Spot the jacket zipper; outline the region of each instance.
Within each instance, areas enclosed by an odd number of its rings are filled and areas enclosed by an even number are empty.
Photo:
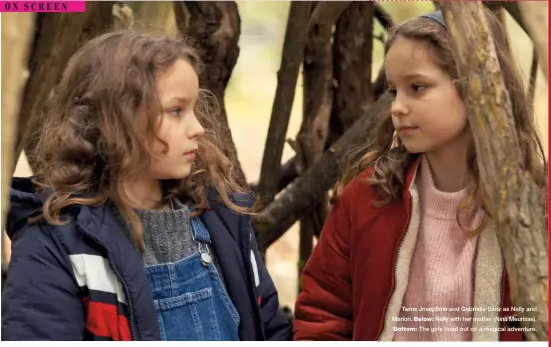
[[[77,227],[87,235],[91,237],[107,251],[108,259],[110,265],[117,277],[117,278],[121,283],[124,289],[126,295],[129,311],[129,323],[131,334],[132,340],[137,341],[138,339],[136,330],[134,322],[135,315],[129,291],[126,283],[120,274],[118,270],[114,265],[111,250],[107,246],[107,245],[100,240],[95,236],[88,232],[82,228],[77,223]]]
[[[402,243],[410,223],[409,221],[411,218],[411,207],[410,205],[409,210],[408,222],[404,231],[400,239],[400,241],[398,245],[398,249],[395,255],[394,260],[394,270],[391,287],[392,289],[388,297],[387,298],[385,306],[385,311],[383,321],[383,326],[379,333],[377,337],[377,340],[379,340],[382,333],[385,330],[386,326],[386,315],[388,308],[389,303],[395,289],[395,280],[397,276],[397,260],[399,256]]]
[[[394,271],[392,279],[391,290],[390,294],[387,298],[385,306],[385,310],[383,320],[383,325],[377,337],[377,341],[379,340],[382,333],[386,327],[386,315],[388,310],[388,306],[392,296],[395,290],[395,280],[398,274],[397,273],[398,269],[397,264],[397,260],[399,256],[403,240],[407,232],[410,225],[412,211],[412,207],[413,201],[412,195],[409,191],[412,185],[415,180],[415,175],[409,187],[408,186],[408,191],[410,202],[408,209],[408,221],[405,228],[402,233],[394,259]]]

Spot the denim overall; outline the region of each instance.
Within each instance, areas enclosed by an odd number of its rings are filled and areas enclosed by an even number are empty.
[[[161,264],[145,267],[146,273],[152,288],[155,306],[157,310],[161,339],[165,341],[191,341],[206,340],[239,341],[238,330],[240,318],[227,293],[219,276],[209,251],[210,235],[198,216],[190,219],[193,238],[197,243],[199,251],[174,263]]]

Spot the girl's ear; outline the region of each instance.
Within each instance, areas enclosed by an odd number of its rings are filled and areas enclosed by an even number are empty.
[[[461,97],[463,99],[464,94],[465,80],[462,78],[457,78],[459,79],[454,79],[452,83],[455,86]]]

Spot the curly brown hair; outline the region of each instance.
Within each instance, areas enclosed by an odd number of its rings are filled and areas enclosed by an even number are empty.
[[[39,166],[35,181],[39,188],[49,193],[38,220],[43,218],[50,224],[57,225],[66,223],[60,219],[64,208],[73,205],[101,205],[111,201],[129,220],[134,228],[133,236],[138,247],[142,247],[142,225],[131,207],[124,185],[149,167],[152,151],[148,139],[156,138],[168,146],[157,136],[156,119],[160,113],[160,103],[156,87],[156,77],[181,58],[192,65],[198,75],[203,68],[198,55],[188,40],[182,37],[171,37],[130,29],[125,29],[100,35],[84,44],[70,59],[59,83],[53,92],[47,104],[45,115],[46,122],[40,130],[35,158]],[[162,181],[164,196],[172,195],[194,204],[198,214],[208,207],[208,191],[214,188],[225,205],[237,213],[251,213],[251,209],[237,204],[232,194],[247,193],[238,183],[233,165],[221,150],[220,124],[216,122],[215,113],[219,111],[215,97],[207,91],[201,89],[195,112],[200,123],[205,129],[205,134],[199,141],[199,150],[190,175],[186,179]],[[140,117],[146,117],[145,130]]]
[[[364,144],[360,150],[363,155],[345,164],[342,177],[336,185],[334,192],[335,201],[339,197],[346,185],[361,172],[370,167],[374,170],[367,182],[373,186],[380,200],[374,202],[375,206],[384,206],[393,200],[400,199],[405,183],[405,169],[416,160],[419,154],[410,154],[395,135],[389,110],[387,115],[383,116],[376,129],[376,136],[371,143]],[[524,160],[522,169],[528,171],[539,187],[546,193],[547,180],[545,155],[536,131],[532,106],[527,96],[526,90],[507,47],[506,34],[503,30],[499,21],[491,11],[485,9],[485,15],[490,27],[504,80],[512,102],[512,111],[516,130]],[[428,43],[429,55],[438,66],[451,75],[454,79],[458,79],[458,72],[450,44],[448,31],[434,20],[423,18],[414,18],[392,29],[386,42],[384,50],[386,54],[399,37]],[[459,217],[460,211],[470,206],[481,206],[489,217],[491,217],[487,196],[481,189],[474,145],[468,150],[467,165],[474,178],[474,183],[470,195],[461,203],[457,213],[457,220],[462,229]],[[487,219],[471,233],[475,234],[483,229]]]

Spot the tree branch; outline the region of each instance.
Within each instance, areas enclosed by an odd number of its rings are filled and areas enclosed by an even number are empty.
[[[294,98],[297,79],[306,41],[308,25],[311,11],[311,3],[304,1],[291,2],[283,49],[281,64],[278,74],[278,81],[262,162],[259,184],[257,190],[258,197],[266,204],[272,201],[277,191],[277,187],[280,177],[280,169],[282,153]]]
[[[481,187],[488,195],[492,208],[491,215],[496,227],[497,235],[503,254],[508,275],[513,305],[525,308],[537,308],[537,312],[527,311],[521,314],[536,321],[520,321],[522,327],[536,329],[524,332],[528,340],[548,341],[548,256],[547,241],[548,237],[543,207],[541,201],[541,191],[529,174],[522,169],[523,155],[520,150],[512,113],[512,107],[496,55],[494,43],[489,32],[489,26],[483,12],[482,6],[479,2],[467,3],[441,2],[441,6],[450,32],[450,37],[460,76],[465,82],[464,94],[476,149],[478,167],[480,171]]]
[[[354,123],[336,143],[326,150],[322,158],[289,185],[276,200],[266,207],[254,221],[254,226],[258,236],[258,242],[261,249],[266,249],[278,239],[302,216],[311,211],[317,202],[335,183],[339,175],[339,164],[343,157],[352,149],[356,148],[373,136],[373,127],[380,118],[386,116],[390,107],[390,99],[383,96],[369,107],[366,113]]]
[[[395,26],[394,22],[392,18],[388,12],[383,8],[381,4],[377,2],[373,2],[374,6],[374,16],[385,29],[388,30]]]
[[[277,185],[277,192],[280,192],[299,176],[299,171],[296,166],[296,155],[284,163],[280,168],[280,178]],[[385,84],[386,82],[383,68],[381,68],[377,77],[373,85],[373,90],[374,100],[376,100],[383,95],[385,88]],[[325,148],[326,150],[341,137],[346,129],[336,129],[331,123],[329,134]],[[257,183],[251,183],[250,185],[254,191],[257,191]],[[362,108],[362,113],[366,110]]]
[[[483,1],[482,3],[491,10],[495,12],[497,8],[502,7],[508,12],[511,16],[527,34],[529,34],[527,28],[526,23],[523,17],[522,17],[520,9],[517,1]]]
[[[332,28],[344,11],[348,8],[352,1],[329,1],[327,2],[319,2],[315,8],[311,16],[308,24],[309,28],[308,31],[310,36],[318,36],[322,38],[330,37]]]
[[[173,5],[178,31],[195,40],[197,49],[206,68],[199,76],[201,88],[205,88],[214,94],[220,109],[216,116],[216,122],[221,126],[217,129],[223,146],[222,150],[234,165],[237,180],[242,186],[246,187],[245,175],[241,167],[228,122],[225,104],[225,90],[237,60],[239,53],[240,19],[236,3],[232,1],[174,1]]]
[[[548,67],[549,63],[548,56],[548,34],[549,29],[548,24],[548,2],[531,2],[516,2],[517,7],[519,7],[521,13],[521,17],[525,20],[527,32],[532,40],[533,44],[538,56],[538,60],[542,63],[539,64],[546,79],[548,79]]]
[[[377,76],[374,82],[373,83],[373,98],[376,100],[381,96],[383,95],[387,87],[386,82],[386,76],[384,70],[384,66],[381,66],[381,67]]]
[[[538,55],[536,50],[535,48],[533,49],[532,58],[530,72],[530,76],[528,86],[528,98],[530,102],[532,105],[534,104],[536,87],[537,76],[538,66]]]

